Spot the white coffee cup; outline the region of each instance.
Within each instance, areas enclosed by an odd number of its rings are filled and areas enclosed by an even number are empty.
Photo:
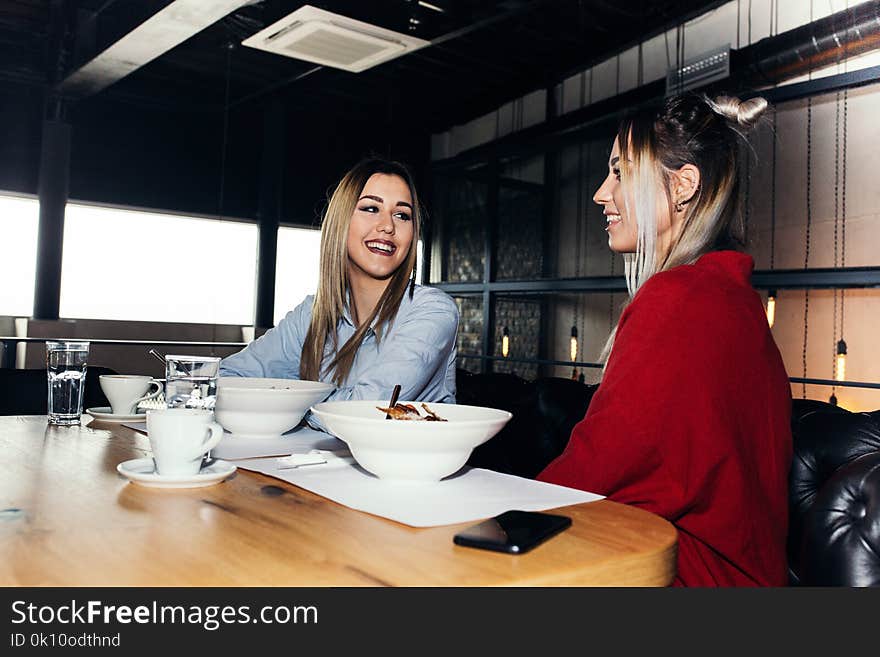
[[[144,401],[158,397],[163,391],[163,385],[149,376],[133,375],[100,375],[99,379],[100,387],[110,403],[113,415],[130,415],[135,413],[138,405]],[[156,390],[147,394],[147,390],[155,384]]]
[[[219,443],[223,435],[223,428],[213,420],[213,412],[205,409],[172,408],[147,411],[147,429],[157,473],[164,476],[191,476],[200,472],[203,456]]]

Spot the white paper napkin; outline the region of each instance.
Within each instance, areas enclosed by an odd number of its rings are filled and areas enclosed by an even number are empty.
[[[284,467],[285,461],[277,458],[264,458],[236,462],[237,467],[276,477],[351,508],[380,516],[415,527],[440,526],[484,519],[509,510],[539,511],[604,499],[596,494],[482,469],[464,468],[455,475],[439,482],[427,483],[392,482],[378,479],[344,457],[332,459],[325,463],[292,468]]]

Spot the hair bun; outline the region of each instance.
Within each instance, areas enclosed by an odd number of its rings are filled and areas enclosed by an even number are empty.
[[[768,107],[768,102],[762,97],[755,97],[745,101],[730,96],[719,96],[713,100],[707,99],[709,106],[717,113],[734,124],[747,128],[752,128],[758,121]]]

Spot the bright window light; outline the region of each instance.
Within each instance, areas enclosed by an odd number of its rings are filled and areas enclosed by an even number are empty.
[[[274,310],[275,325],[291,310],[301,303],[307,295],[314,294],[317,288],[319,272],[320,230],[308,229],[281,227],[278,232]],[[423,245],[419,239],[417,255],[417,275],[419,284],[425,279],[422,269]]]
[[[0,195],[0,223],[2,227],[3,252],[0,258],[0,315],[19,316],[30,317],[33,311],[39,205],[38,200]]]
[[[69,203],[66,210],[61,288],[60,315],[66,318],[76,318],[251,325],[253,321],[256,268],[257,226],[252,224],[91,206]]]
[[[316,293],[319,269],[320,237],[320,230],[284,227],[278,229],[277,246],[276,273],[274,309],[274,320],[276,325],[287,313],[301,303],[307,295]]]

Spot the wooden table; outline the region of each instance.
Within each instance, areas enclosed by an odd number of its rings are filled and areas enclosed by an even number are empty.
[[[87,427],[48,427],[44,416],[0,417],[0,586],[444,586],[667,585],[675,573],[676,531],[666,520],[642,510],[605,500],[566,507],[558,511],[573,518],[572,527],[528,554],[514,556],[453,545],[452,536],[469,523],[419,530],[348,508],[277,479],[239,469],[234,477],[219,485],[195,489],[154,489],[128,483],[114,470],[121,461],[150,455],[147,437],[123,426],[95,421]]]

